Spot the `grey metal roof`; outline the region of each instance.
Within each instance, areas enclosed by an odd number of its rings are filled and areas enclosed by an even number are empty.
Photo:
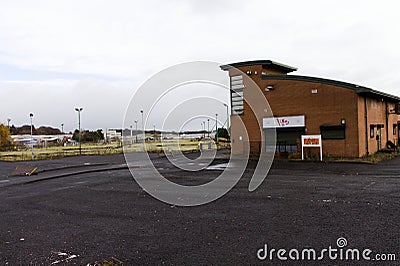
[[[262,65],[263,68],[267,68],[274,69],[287,73],[292,72],[297,70],[297,68],[286,65],[281,63],[275,62],[271,60],[254,60],[252,61],[247,61],[239,62],[223,65],[220,66],[221,69],[225,71],[231,69],[229,68],[234,68],[246,66]]]

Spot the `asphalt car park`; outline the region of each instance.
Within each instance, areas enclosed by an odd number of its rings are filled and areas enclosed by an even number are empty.
[[[248,186],[256,162],[250,161],[243,176],[235,187],[221,198],[208,204],[195,207],[181,207],[164,203],[147,194],[135,181],[127,168],[122,155],[107,156],[78,157],[36,162],[40,173],[32,179],[9,176],[18,163],[0,162],[0,261],[2,265],[50,264],[57,265],[69,264],[84,265],[110,261],[127,265],[259,265],[294,264],[339,265],[366,264],[366,260],[332,260],[326,256],[319,261],[309,260],[281,260],[275,255],[260,260],[258,251],[267,245],[269,249],[314,249],[318,251],[330,246],[338,248],[338,239],[346,240],[346,248],[372,250],[372,254],[396,255],[389,261],[368,261],[374,265],[395,265],[399,263],[400,229],[399,221],[400,183],[400,157],[375,165],[348,163],[291,162],[278,160],[274,162],[266,179],[255,191],[249,193]],[[153,158],[154,163],[162,174],[174,182],[189,184],[205,183],[217,177],[222,171],[228,159],[220,158],[211,163],[217,167],[189,173],[176,168],[165,158]]]

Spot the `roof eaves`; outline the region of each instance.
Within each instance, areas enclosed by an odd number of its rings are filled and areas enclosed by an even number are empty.
[[[362,86],[350,83],[340,81],[321,78],[307,76],[289,75],[277,75],[265,74],[267,75],[262,75],[262,79],[266,80],[267,79],[290,80],[302,81],[309,82],[320,83],[330,85],[337,86],[350,89],[355,90],[357,94],[362,95],[367,95],[371,97],[378,98],[383,98],[391,101],[398,102],[400,101],[400,97],[396,96],[386,93]]]

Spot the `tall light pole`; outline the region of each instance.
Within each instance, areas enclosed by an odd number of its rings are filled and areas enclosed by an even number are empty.
[[[135,137],[136,141],[134,142],[137,142],[137,132],[138,128],[137,127],[137,122],[139,121],[135,120],[134,123],[135,121]]]
[[[61,126],[62,130],[61,131],[63,135],[64,132],[63,128],[64,124],[62,122]]]
[[[229,116],[229,107],[228,105],[224,103],[224,105],[226,108],[227,122],[227,128],[228,136],[230,136],[230,130],[229,119],[230,121]]]
[[[10,123],[11,119],[9,118],[7,118],[8,132],[8,145],[11,151],[11,144],[10,146],[11,142],[10,140],[11,136],[10,138],[11,133],[10,128]]]
[[[130,126],[130,135],[131,139],[130,137],[131,141],[130,141],[132,145],[133,142],[133,131],[132,133],[133,129],[132,130],[133,126],[131,124]]]
[[[208,137],[210,137],[210,133],[209,135],[210,129],[210,119],[207,119],[208,123],[207,133]]]
[[[156,140],[156,134],[155,125],[153,125],[154,141]]]
[[[34,160],[34,154],[33,139],[33,125],[32,121],[33,117],[33,113],[30,113],[29,116],[30,116],[31,128],[31,148],[32,160]]]
[[[143,110],[140,110],[141,114],[141,115],[143,134],[142,147],[142,151],[145,152],[145,138],[146,140],[145,134],[144,119]]]
[[[80,117],[81,117],[80,115],[82,110],[84,109],[82,108],[75,108],[75,111],[79,112],[78,113],[78,122],[79,138],[79,153],[81,156],[81,121]]]
[[[145,135],[144,120],[143,110],[140,110],[141,114],[141,120],[143,132],[144,136]]]
[[[218,145],[218,114],[216,114],[216,142]]]

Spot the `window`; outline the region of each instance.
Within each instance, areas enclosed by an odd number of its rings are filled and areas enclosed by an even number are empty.
[[[244,111],[244,110],[243,87],[244,89],[243,79],[242,75],[236,75],[230,77],[231,97],[232,115],[242,115]]]
[[[322,139],[345,139],[345,125],[332,125],[330,126],[320,126],[321,136],[322,134]]]
[[[375,134],[374,125],[370,125],[370,138],[374,138]]]
[[[397,135],[397,124],[393,124],[393,135]]]

